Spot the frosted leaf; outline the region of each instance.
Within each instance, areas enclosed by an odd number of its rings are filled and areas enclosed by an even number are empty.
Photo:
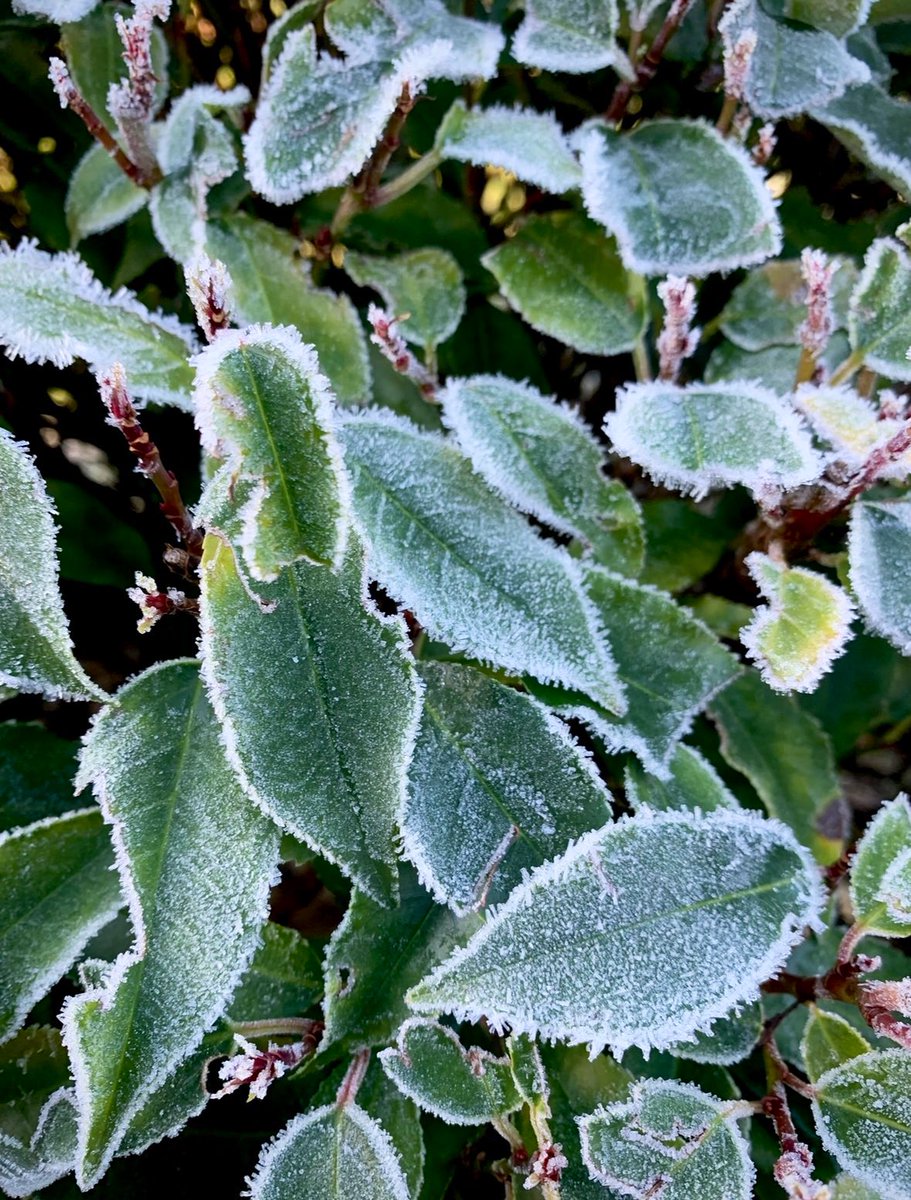
[[[799,345],[799,330],[807,315],[805,282],[802,274],[800,260],[774,260],[752,270],[734,290],[721,315],[720,326],[725,335],[738,346],[749,351],[759,351],[775,345]],[[832,283],[832,308],[835,327],[840,329],[846,326],[850,295],[859,273],[851,260],[835,258],[837,266]],[[789,385],[792,381],[796,370],[789,376]]]
[[[545,70],[575,73],[586,73],[612,66],[625,75],[630,71],[629,63],[616,41],[619,19],[616,0],[525,0],[525,17],[514,38],[511,49],[514,57],[520,63]]]
[[[579,1120],[583,1158],[593,1178],[620,1194],[643,1200],[659,1194],[665,1200],[751,1200],[755,1176],[748,1145],[735,1123],[740,1114],[736,1103],[721,1101],[693,1085],[669,1080],[647,1079],[635,1084],[628,1102],[609,1105]]]
[[[152,668],[126,685],[97,719],[86,739],[77,787],[92,783],[112,830],[120,874],[135,934],[134,946],[118,958],[100,986],[67,1000],[62,1015],[64,1038],[70,1054],[79,1111],[78,1183],[86,1191],[100,1178],[144,1103],[190,1054],[223,1011],[254,952],[266,917],[271,878],[278,855],[278,831],[252,808],[236,782],[221,745],[219,729],[194,663],[178,659]]]
[[[406,340],[432,351],[455,332],[464,313],[466,297],[461,271],[456,261],[448,251],[432,246],[391,256],[379,257],[349,251],[345,257],[344,268],[358,286],[371,287],[381,295],[388,310],[400,319],[398,327]]]
[[[885,1200],[884,1194],[868,1186],[853,1176],[843,1173],[831,1182],[831,1200]]]
[[[409,1191],[398,1154],[388,1133],[355,1102],[342,1106],[328,1105],[296,1117],[263,1149],[245,1195],[252,1200],[409,1200]]]
[[[0,724],[0,831],[4,832],[49,817],[61,816],[84,805],[73,795],[73,778],[75,773],[78,744],[58,737],[39,724],[11,721]]]
[[[107,696],[89,679],[74,656],[58,583],[57,548],[53,504],[27,447],[15,441],[7,431],[0,429],[0,682],[23,692],[37,692],[53,698],[105,700]],[[4,261],[0,254],[0,271]]]
[[[188,172],[181,172],[176,175],[164,178],[151,191],[149,199],[149,210],[153,231],[157,240],[169,258],[180,264],[187,264],[197,255],[199,238],[206,216],[205,196],[194,188]]]
[[[860,278],[852,295],[849,318],[849,332],[852,349],[862,357],[867,366],[891,379],[911,382],[911,364],[907,356],[911,341],[911,258],[904,248],[889,239],[876,239],[867,253]]]
[[[903,654],[911,655],[911,580],[905,570],[896,570],[896,565],[905,562],[911,546],[911,500],[904,498],[896,500],[868,500],[855,502],[852,508],[848,544],[849,570],[851,585],[868,626],[884,637]]]
[[[4,914],[4,929],[0,942],[0,1042],[12,1037],[33,1007],[71,966],[91,937],[114,917],[122,903],[116,876],[112,874],[113,856],[109,835],[98,809],[92,808],[45,819],[0,836],[0,906]]]
[[[616,236],[622,258],[629,269],[645,275],[674,274],[701,277],[711,273],[754,264],[779,253],[782,237],[775,207],[760,172],[742,148],[722,138],[712,126],[700,121],[660,119],[643,122],[634,132],[619,134],[598,120],[585,125],[573,136],[582,166],[582,190],[588,212]]]
[[[249,90],[241,85],[226,92],[214,85],[191,86],[175,100],[162,124],[157,146],[157,154],[162,171],[167,175],[192,167],[200,128],[206,128],[208,115],[241,109],[251,102]],[[227,129],[218,126],[226,136]]]
[[[95,143],[88,150],[78,164],[70,179],[65,205],[67,224],[73,246],[90,235],[104,232],[119,225],[144,207],[148,201],[148,191],[134,183],[120,168],[103,147]]]
[[[856,469],[862,465],[875,448],[889,440],[901,427],[901,420],[882,417],[875,406],[849,387],[833,387],[804,385],[799,387],[794,397],[794,404],[805,417],[815,432],[833,448],[833,458]],[[895,464],[895,470],[907,473],[911,458],[905,456]]]
[[[837,1014],[824,1010],[812,1005],[801,1042],[801,1058],[812,1083],[830,1069],[871,1050],[869,1042],[854,1026]]]
[[[463,100],[457,100],[441,122],[435,138],[435,146],[444,157],[479,166],[494,165],[514,174],[517,178],[554,194],[561,194],[579,186],[581,179],[580,169],[561,127],[552,114],[525,108],[500,105],[468,109]]]
[[[734,382],[745,380],[764,387],[780,395],[786,395],[794,386],[801,353],[799,346],[775,345],[756,352],[749,352],[728,341],[721,341],[711,354],[703,372],[703,381],[706,385],[729,381]],[[847,354],[847,339],[843,339]]]
[[[333,935],[325,955],[325,1030],[322,1048],[356,1049],[364,1046],[387,1045],[409,1013],[403,997],[405,992],[480,926],[480,918],[474,913],[458,919],[450,909],[435,903],[418,882],[414,870],[404,865],[400,872],[398,907],[385,909],[362,892],[356,890],[344,918]]]
[[[648,772],[637,763],[629,763],[625,769],[624,782],[627,802],[635,812],[646,806],[659,811],[688,808],[709,812],[719,809],[731,809],[740,807],[738,801],[708,761],[694,748],[684,744],[678,744],[668,764],[669,778],[662,779]]]
[[[744,562],[767,604],[757,608],[750,623],[741,630],[740,639],[749,657],[755,661],[766,683],[778,692],[812,692],[844,649],[851,635],[850,627],[855,611],[846,593],[818,572],[799,567],[791,568],[767,555],[754,551]]]
[[[531,216],[512,237],[486,253],[481,261],[495,276],[507,301],[532,327],[583,352],[609,356],[631,350],[643,333],[646,321],[645,295],[625,270],[613,240],[598,225],[572,210]]]
[[[786,19],[799,21],[829,32],[838,37],[843,37],[857,29],[867,21],[874,0],[826,0],[826,4],[820,4],[815,0],[780,0],[776,9]]]
[[[710,1031],[696,1034],[693,1042],[685,1042],[672,1046],[669,1052],[675,1056],[707,1065],[728,1066],[741,1062],[751,1054],[760,1038],[763,1024],[763,1013],[760,1001],[754,1001],[729,1016],[720,1018],[712,1024]]]
[[[831,741],[814,716],[800,708],[794,698],[771,692],[755,671],[749,670],[717,696],[710,704],[710,713],[719,730],[722,755],[728,764],[748,777],[769,814],[786,822],[824,865],[837,861],[844,847],[843,838],[824,831],[820,819],[841,793]]]
[[[728,59],[739,40],[750,31],[757,40],[750,58],[742,97],[756,116],[773,120],[796,115],[826,104],[842,95],[848,87],[870,81],[870,71],[865,63],[851,55],[844,43],[831,33],[817,29],[795,28],[769,16],[757,0],[737,0],[727,9],[719,26]]]
[[[27,362],[51,362],[56,366],[66,366],[81,357],[97,372],[119,361],[125,367],[135,398],[187,407],[192,375],[187,359],[196,344],[192,332],[171,317],[149,311],[125,288],[113,293],[104,288],[78,256],[72,253],[53,255],[38,249],[35,243],[26,239],[13,251],[0,244],[0,343],[11,357],[22,357]]]
[[[911,808],[905,795],[901,794],[895,799],[884,804],[866,829],[859,843],[851,868],[851,897],[855,921],[869,933],[887,937],[907,937],[911,927],[911,893],[907,870],[911,846]]]
[[[816,109],[810,114],[826,126],[846,147],[850,152],[870,167],[873,172],[905,195],[911,190],[911,158],[908,148],[911,137],[911,103],[895,98],[873,83],[850,88],[840,97],[823,108]]]
[[[405,604],[432,635],[476,659],[584,692],[611,712],[625,708],[607,643],[590,601],[584,595],[578,566],[565,552],[542,539],[482,483],[452,444],[407,422],[376,411],[344,422],[340,432],[352,476],[355,516],[367,539],[369,571],[391,594]]]
[[[383,1050],[378,1056],[383,1068],[399,1089],[425,1110],[451,1125],[478,1125],[515,1111],[522,1106],[523,1100],[513,1079],[509,1059],[497,1057],[477,1047],[466,1049],[452,1030],[432,1021],[413,1018],[404,1023],[398,1032],[395,1046]]]
[[[407,769],[419,714],[419,692],[402,621],[382,618],[368,599],[361,547],[353,540],[339,572],[305,566],[286,568],[276,583],[257,587],[258,597],[251,596],[236,566],[234,553],[219,537],[208,538],[202,564],[201,647],[206,683],[223,728],[228,754],[246,793],[275,821],[340,866],[360,887],[385,904],[395,895],[394,825],[405,795]]]
[[[826,1072],[817,1080],[813,1111],[817,1131],[825,1147],[845,1170],[881,1193],[883,1200],[904,1200],[911,1191],[911,1054],[901,1048],[887,1051],[872,1051],[856,1057]]]
[[[451,11],[444,0],[380,0],[379,8],[392,15],[403,37],[401,44],[403,51],[413,54],[428,77],[446,78],[456,82],[492,78],[497,72],[498,62],[505,43],[504,36],[495,23],[487,23],[457,15]]]
[[[43,17],[56,23],[60,23],[80,20],[95,8],[100,0],[13,0],[13,10],[18,13]]]
[[[337,403],[344,405],[366,404],[371,393],[371,378],[365,336],[355,308],[347,296],[312,287],[306,266],[295,255],[296,239],[270,223],[239,212],[208,224],[205,234],[208,254],[224,263],[232,280],[237,317],[242,324],[262,322],[295,326],[317,352],[321,371],[327,376]]]
[[[525,871],[564,851],[570,840],[610,820],[610,798],[582,750],[574,744],[565,726],[534,700],[465,666],[428,662],[420,668],[425,687],[421,724],[409,772],[409,784],[401,816],[404,854],[416,864],[421,879],[439,901],[461,912],[506,898]]]
[[[400,26],[395,17],[392,4],[379,2],[375,0],[330,0],[325,9],[324,23],[327,36],[332,42],[347,58],[362,61],[380,60],[388,56],[388,47],[396,42],[401,34]]]
[[[487,484],[512,504],[555,529],[581,540],[599,561],[630,574],[639,573],[644,549],[641,512],[633,496],[619,481],[604,479],[605,453],[587,426],[569,406],[557,404],[531,386],[500,375],[480,375],[462,379],[451,379],[439,396],[445,424],[455,433],[458,443]]]
[[[506,1047],[514,1082],[524,1103],[533,1106],[542,1106],[548,1103],[550,1098],[550,1087],[542,1059],[541,1048],[534,1039],[522,1033],[506,1039]]]
[[[397,1152],[412,1200],[420,1195],[424,1179],[425,1148],[419,1107],[399,1090],[383,1070],[375,1055],[370,1060],[365,1077],[357,1092],[358,1105],[387,1132]],[[324,1082],[313,1103],[318,1103],[324,1098],[323,1091],[336,1086],[337,1076],[330,1075]],[[327,1093],[326,1099],[333,1098]]]
[[[695,717],[740,671],[738,663],[701,621],[660,591],[591,566],[585,573],[586,587],[607,632],[629,703],[625,717],[618,720],[586,703],[584,697],[531,686],[543,701],[562,714],[583,719],[611,753],[632,749],[647,770],[666,779],[676,743],[688,733]]]
[[[344,554],[348,528],[349,486],[335,437],[331,395],[312,346],[305,345],[295,327],[253,325],[243,330],[225,330],[196,359],[196,421],[206,453],[229,465],[233,480],[245,484],[245,503],[239,514],[241,529],[239,550],[250,573],[256,580],[275,581],[281,568],[299,561],[338,566]]]
[[[632,1045],[659,1049],[686,1039],[735,1007],[757,997],[760,983],[781,968],[805,925],[816,920],[823,900],[817,872],[810,858],[784,826],[746,813],[720,811],[703,816],[687,812],[645,813],[585,836],[560,858],[534,872],[487,921],[471,941],[409,992],[407,1002],[419,1013],[453,1012],[461,1021],[486,1018],[492,1025],[576,1043],[590,1042],[593,1054],[608,1044],[617,1054]]]
[[[713,487],[742,484],[758,495],[769,486],[791,488],[818,478],[823,466],[798,415],[786,402],[768,389],[743,381],[706,385],[697,383],[682,387],[664,382],[629,384],[617,394],[617,411],[607,416],[603,427],[616,452],[639,464],[655,481],[701,498]]]

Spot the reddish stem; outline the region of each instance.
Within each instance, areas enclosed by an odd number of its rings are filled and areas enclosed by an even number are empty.
[[[352,1061],[337,1093],[337,1106],[342,1108],[353,1102],[365,1076],[372,1051],[368,1048],[361,1051]]]
[[[634,92],[640,91],[651,82],[658,70],[669,42],[678,29],[695,0],[674,0],[662,26],[640,61],[636,70],[635,80],[629,81],[622,81],[617,85],[605,115],[607,120],[614,122],[621,120],[625,114],[627,106]]]

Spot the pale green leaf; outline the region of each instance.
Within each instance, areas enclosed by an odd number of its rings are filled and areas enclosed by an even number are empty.
[[[908,869],[911,858],[911,807],[906,796],[902,794],[883,806],[867,827],[856,851],[851,870],[851,894],[855,921],[869,933],[887,937],[907,937],[911,928],[911,880]]]
[[[876,1189],[869,1187],[853,1176],[841,1173],[832,1183],[831,1200],[885,1200],[884,1194]]]
[[[752,1196],[755,1176],[748,1145],[736,1125],[738,1106],[715,1098],[694,1085],[656,1079],[637,1082],[628,1102],[609,1105],[580,1120],[583,1158],[593,1177],[616,1192],[643,1200],[659,1193],[664,1200],[748,1200]]]
[[[35,243],[25,238],[14,251],[0,244],[0,343],[11,357],[22,357],[28,362],[49,362],[62,367],[82,358],[97,372],[119,362],[125,367],[133,397],[188,408],[193,375],[187,360],[195,345],[194,334],[172,317],[149,311],[130,293],[122,289],[114,294],[104,288],[78,256],[72,253],[53,255],[38,249]]]
[[[345,257],[344,268],[358,285],[372,288],[381,295],[388,311],[401,319],[398,328],[406,340],[432,351],[454,333],[464,313],[466,296],[461,272],[457,262],[448,251],[433,246],[391,256],[379,257],[349,251]]]
[[[911,654],[911,580],[906,570],[896,570],[896,565],[904,563],[911,547],[911,500],[904,498],[899,500],[867,501],[856,502],[852,509],[848,543],[850,581],[862,612],[870,628],[884,637],[905,655]]]
[[[278,853],[278,831],[252,808],[233,776],[220,741],[220,732],[194,663],[180,660],[157,665],[128,684],[97,720],[84,746],[79,785],[93,784],[112,830],[136,939],[133,948],[119,958],[100,986],[68,1001],[63,1014],[64,1036],[71,1058],[80,1114],[78,1179],[86,1191],[102,1175],[141,1106],[193,1050],[224,1009],[254,952],[266,914],[270,881]]]
[[[755,352],[777,345],[799,345],[799,328],[807,318],[806,287],[799,259],[771,261],[750,271],[745,279],[735,288],[720,317],[720,326],[725,336],[744,350]],[[835,328],[845,328],[850,294],[857,281],[858,271],[850,259],[835,259],[838,265],[832,281],[832,315]],[[794,377],[796,370],[789,372],[789,383]]]
[[[56,817],[83,805],[74,795],[73,787],[78,743],[59,738],[40,725],[31,723],[6,722],[0,725],[0,831],[6,831],[49,817]]]
[[[260,600],[249,593],[228,545],[214,536],[207,541],[202,568],[202,657],[210,696],[222,722],[228,752],[245,792],[272,818],[343,869],[362,888],[384,903],[395,895],[395,823],[406,792],[406,772],[419,715],[419,694],[402,621],[380,617],[367,597],[362,550],[353,538],[339,573],[307,566],[286,569],[275,584],[260,587]]]
[[[525,17],[513,40],[512,54],[520,63],[550,71],[585,73],[611,66],[627,74],[629,64],[616,42],[619,20],[616,0],[525,0]]]
[[[104,232],[122,223],[145,206],[149,195],[148,191],[134,183],[122,170],[103,147],[95,142],[79,162],[70,179],[65,205],[67,223],[73,245],[91,235]]]
[[[274,581],[282,567],[300,561],[337,567],[344,554],[348,528],[348,483],[335,438],[331,397],[314,352],[291,326],[252,326],[240,331],[226,330],[196,358],[195,416],[205,450],[217,460],[226,460],[233,481],[245,485],[244,505],[238,514],[241,526],[238,548],[246,568],[256,580]]]
[[[609,796],[582,750],[574,743],[566,727],[532,699],[465,666],[427,662],[420,667],[425,689],[420,728],[409,771],[409,783],[401,817],[404,854],[416,864],[422,880],[438,899],[460,912],[505,899],[527,870],[562,852],[573,838],[603,825],[611,816]]]
[[[843,37],[862,25],[868,18],[873,0],[825,0],[824,4],[815,0],[775,0],[774,6],[769,5],[769,10],[782,17],[812,25],[816,28],[828,31],[838,37]]]
[[[849,332],[852,349],[872,369],[892,379],[911,382],[911,363],[908,359],[908,351],[911,346],[911,259],[905,248],[887,238],[874,241],[865,258],[864,267],[852,296],[849,317]]]
[[[616,235],[622,257],[628,268],[645,275],[700,275],[755,264],[777,254],[781,247],[781,231],[773,203],[762,176],[741,148],[721,137],[713,127],[700,121],[660,119],[644,122],[631,133],[618,133],[597,120],[584,126],[574,137],[581,157],[583,195],[589,214]]]
[[[738,802],[712,766],[697,750],[687,745],[679,744],[668,764],[670,773],[668,779],[662,779],[648,772],[638,763],[632,762],[626,766],[624,779],[627,801],[634,811],[646,806],[661,811],[689,808],[710,812],[720,808],[738,808]]]
[[[67,1057],[57,1029],[41,1026],[28,1026],[0,1049],[0,1188],[11,1197],[30,1197],[73,1169],[76,1145],[76,1112],[73,1106]]]
[[[195,191],[189,172],[183,171],[166,177],[153,187],[150,194],[149,210],[153,231],[157,240],[168,256],[178,263],[187,264],[193,260],[198,248],[197,234],[201,230],[206,211],[205,196],[202,189]]]
[[[686,1039],[735,1007],[756,997],[760,983],[780,968],[808,922],[816,921],[822,901],[816,866],[784,826],[747,813],[720,811],[700,817],[688,812],[644,813],[583,837],[564,856],[534,872],[486,922],[473,939],[408,993],[408,1003],[420,1013],[452,1012],[462,1019],[486,1019],[494,1025],[593,1046],[662,1048]]]
[[[536,1040],[525,1034],[517,1034],[506,1039],[506,1048],[514,1082],[524,1103],[531,1106],[542,1108],[548,1103],[550,1090],[541,1054],[541,1049]]]
[[[234,162],[233,143],[227,129],[218,122],[209,123],[211,114],[241,110],[251,99],[248,89],[242,86],[225,91],[215,85],[202,84],[189,87],[173,102],[161,127],[156,149],[162,170],[167,176],[186,169],[199,167],[198,158],[200,150],[216,141],[222,154]],[[203,136],[201,146],[199,133],[208,130],[208,137]]]
[[[870,1043],[847,1021],[836,1014],[819,1008],[813,1005],[810,1011],[801,1042],[801,1053],[804,1065],[811,1082],[815,1081],[828,1070],[871,1050]]]
[[[14,441],[10,434],[0,428],[0,682],[24,692],[40,692],[52,698],[105,700],[107,695],[95,686],[75,659],[59,588],[54,510],[43,481],[26,447]],[[5,261],[0,255],[0,272]]]
[[[848,386],[841,387],[801,385],[794,396],[794,403],[807,419],[815,432],[833,447],[833,458],[856,469],[864,464],[873,450],[881,446],[900,431],[903,422],[900,418],[882,416],[875,405]],[[906,454],[882,469],[881,478],[893,477],[903,482],[911,468],[911,455]]]
[[[578,689],[609,710],[618,711],[625,707],[607,645],[590,601],[584,595],[578,566],[566,553],[541,538],[479,480],[464,457],[450,443],[403,420],[376,412],[344,422],[341,436],[352,477],[354,512],[368,543],[370,572],[391,594],[406,605],[430,634],[472,657],[534,678]]]
[[[849,88],[841,97],[810,114],[828,127],[850,152],[870,167],[872,171],[901,193],[908,194],[911,189],[911,155],[908,148],[911,142],[911,104],[906,100],[893,97],[880,87],[872,83]]]
[[[531,386],[502,376],[480,375],[450,380],[440,396],[445,424],[451,429],[478,474],[510,503],[555,529],[581,540],[601,563],[635,576],[640,568],[644,549],[641,514],[637,502],[620,481],[604,479],[605,453],[583,421],[570,407],[556,403]]]

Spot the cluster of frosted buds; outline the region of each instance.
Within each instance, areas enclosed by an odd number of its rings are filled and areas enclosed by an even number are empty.
[[[211,259],[201,251],[187,268],[186,277],[189,297],[194,307],[199,325],[210,342],[231,323],[231,280],[226,267],[221,261]]]
[[[436,389],[436,381],[410,350],[401,334],[394,328],[399,318],[394,317],[378,306],[371,303],[368,308],[367,316],[373,331],[370,336],[371,341],[387,359],[398,373],[414,381],[425,397],[431,397]]]
[[[807,315],[798,332],[801,346],[816,361],[825,349],[833,329],[833,315],[831,301],[831,290],[832,280],[837,264],[830,263],[822,251],[806,248],[801,254],[801,272],[807,288],[806,301]]]
[[[163,615],[178,611],[196,611],[197,601],[188,599],[185,593],[175,588],[168,588],[165,592],[160,591],[155,580],[137,571],[135,578],[136,586],[127,589],[127,594],[140,608],[141,616],[137,624],[138,633],[148,633]]]
[[[170,0],[135,0],[133,16],[127,18],[115,13],[116,26],[124,47],[123,58],[128,70],[127,78],[110,86],[107,97],[107,104],[133,160],[144,172],[154,173],[158,167],[148,134],[148,126],[153,114],[156,82],[151,55],[152,26],[155,18],[166,20],[170,9]]]
[[[828,1186],[813,1179],[813,1158],[808,1146],[804,1143],[797,1141],[779,1157],[775,1164],[773,1172],[775,1179],[792,1200],[830,1200],[831,1191]]]
[[[692,326],[696,304],[696,292],[694,284],[685,277],[669,276],[657,288],[658,294],[665,307],[665,321],[657,342],[660,366],[660,376],[663,380],[675,381],[679,374],[682,362],[694,352],[698,344],[700,331]]]
[[[312,1052],[312,1046],[304,1041],[282,1046],[270,1042],[267,1050],[261,1050],[236,1033],[235,1038],[243,1052],[225,1061],[218,1074],[224,1085],[213,1097],[221,1098],[245,1086],[249,1086],[249,1099],[255,1098],[262,1099],[273,1082],[298,1065],[308,1053]]]
[[[738,101],[743,101],[745,86],[750,67],[751,60],[757,44],[757,35],[754,30],[750,29],[743,32],[736,42],[726,47],[724,63],[724,89],[726,95]]]
[[[56,93],[62,108],[76,107],[79,99],[79,94],[73,82],[66,63],[61,59],[53,55],[49,61],[48,75]]]
[[[569,1165],[567,1157],[562,1153],[562,1146],[558,1143],[551,1143],[541,1147],[532,1154],[530,1164],[531,1172],[525,1180],[524,1188],[529,1190],[547,1183],[559,1184],[564,1169]]]
[[[775,149],[777,140],[774,125],[770,123],[766,123],[759,129],[756,143],[752,151],[753,161],[759,166],[767,165]]]

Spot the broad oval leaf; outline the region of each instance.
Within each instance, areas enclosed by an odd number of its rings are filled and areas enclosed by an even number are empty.
[[[789,488],[814,480],[823,466],[799,417],[787,403],[768,389],[741,381],[708,386],[696,383],[683,387],[663,382],[628,385],[617,394],[617,410],[606,418],[604,428],[616,452],[641,465],[655,481],[702,498],[712,487],[742,484],[757,494],[765,485]]]
[[[561,853],[572,839],[610,820],[610,798],[583,751],[574,743],[567,729],[536,701],[466,666],[428,663],[420,668],[425,687],[419,732],[409,771],[409,781],[401,817],[403,851],[437,899],[461,912],[506,898],[525,870]]]
[[[719,811],[702,817],[682,812],[644,813],[586,836],[560,858],[534,872],[469,942],[407,994],[408,1003],[419,1013],[450,1012],[470,1021],[486,1017],[492,1024],[574,1043],[589,1042],[593,1052],[608,1044],[618,1053],[631,1045],[660,1048],[688,1039],[736,1006],[756,997],[761,982],[780,968],[807,923],[818,920],[822,894],[815,865],[784,826],[746,813]]]
[[[851,298],[849,317],[849,332],[852,348],[867,366],[889,378],[906,382],[911,381],[911,363],[908,359],[908,350],[911,345],[911,258],[905,249],[888,238],[874,241],[866,256],[863,269]]]
[[[121,169],[102,146],[95,143],[82,158],[71,176],[66,198],[65,211],[72,245],[91,235],[104,232],[119,225],[146,205],[149,195],[148,191],[134,183]]]
[[[911,806],[903,793],[881,808],[867,827],[859,843],[851,868],[851,896],[855,921],[869,933],[887,937],[907,937],[911,931],[911,878],[907,872],[911,860]]]
[[[119,958],[100,986],[68,1000],[62,1016],[65,1040],[71,1058],[79,1111],[78,1181],[87,1191],[103,1173],[138,1111],[195,1047],[226,1006],[255,949],[266,916],[270,881],[278,855],[278,831],[253,809],[236,782],[223,752],[219,729],[194,663],[178,660],[155,666],[120,690],[114,703],[99,716],[85,743],[77,786],[92,783],[113,831],[119,869],[135,932],[135,946]]]
[[[871,1049],[870,1043],[854,1026],[837,1014],[824,1010],[812,1005],[801,1042],[801,1056],[810,1080],[815,1081],[827,1071],[851,1059],[866,1053]]]
[[[615,234],[626,267],[645,275],[700,275],[752,265],[780,252],[782,236],[775,208],[760,172],[741,148],[722,138],[712,126],[700,121],[661,119],[644,122],[632,133],[617,133],[599,121],[585,125],[575,136],[582,169],[582,191],[589,214]]]
[[[464,313],[466,298],[462,275],[457,262],[448,251],[433,246],[390,256],[382,257],[349,252],[345,256],[344,268],[357,284],[375,289],[381,295],[388,310],[401,318],[398,328],[407,340],[432,351],[454,333]]]
[[[518,514],[507,508],[473,473],[469,463],[451,444],[404,421],[378,412],[345,421],[340,432],[352,478],[355,515],[368,541],[368,567],[377,580],[409,608],[432,635],[479,660],[584,692],[610,711],[623,711],[624,702],[611,657],[590,601],[584,596],[578,567],[565,552],[538,537]]]
[[[626,73],[630,70],[628,61],[616,42],[619,20],[617,0],[526,0],[524,19],[513,40],[512,53],[519,62],[546,70],[575,73],[587,73],[611,66]]]
[[[850,581],[863,615],[870,628],[884,637],[905,655],[911,654],[911,583],[907,572],[895,569],[896,564],[905,562],[911,546],[911,500],[903,498],[897,500],[857,501],[852,508],[848,544]]]
[[[248,572],[257,580],[274,581],[283,567],[301,560],[338,567],[347,541],[349,507],[348,482],[335,437],[331,396],[312,346],[305,345],[295,327],[252,326],[241,331],[225,330],[196,358],[196,420],[205,450],[217,460],[226,460],[233,482],[245,485],[244,503],[240,513],[239,549]]]
[[[720,326],[726,337],[744,350],[755,352],[777,345],[799,345],[799,328],[807,318],[806,287],[799,259],[782,260],[778,259],[753,269],[733,291],[721,315]],[[835,328],[842,329],[846,323],[850,295],[857,280],[858,272],[851,259],[835,259],[837,267],[832,283],[832,316]],[[796,374],[796,370],[789,373],[789,386]]]
[[[692,808],[708,812],[724,808],[739,808],[739,803],[712,766],[695,748],[679,743],[668,765],[670,777],[662,779],[648,772],[636,762],[626,766],[624,779],[627,801],[634,810],[645,807],[663,811],[685,808]]]
[[[868,165],[873,172],[904,195],[911,191],[911,156],[908,149],[911,135],[911,104],[906,100],[895,98],[873,82],[850,88],[841,96],[810,115],[827,126],[852,154]]]

